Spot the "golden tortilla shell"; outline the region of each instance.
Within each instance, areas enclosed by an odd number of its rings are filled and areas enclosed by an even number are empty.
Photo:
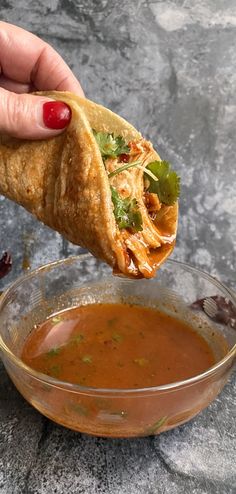
[[[141,139],[141,134],[125,120],[104,107],[70,93],[64,92],[45,92],[40,94],[63,101],[69,105],[72,111],[72,118],[69,126],[61,135],[47,140],[35,141],[17,139],[6,136],[0,136],[0,193],[24,207],[46,225],[59,232],[70,241],[87,249],[97,257],[105,261],[118,271],[117,262],[117,229],[112,204],[109,180],[95,139],[92,130],[108,132],[123,136],[127,142]],[[173,249],[177,226],[178,207],[177,202],[174,206],[170,207],[162,219],[162,228],[167,236],[173,237],[172,241],[160,247],[156,253],[156,261],[152,261],[158,267]],[[160,159],[156,153],[153,159]]]

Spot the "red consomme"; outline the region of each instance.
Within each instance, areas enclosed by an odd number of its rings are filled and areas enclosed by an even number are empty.
[[[156,386],[187,379],[205,371],[215,363],[214,355],[206,340],[191,327],[184,322],[160,311],[135,305],[115,304],[92,304],[64,311],[51,317],[31,332],[24,345],[21,359],[30,367],[47,375],[72,383],[99,388],[138,388]]]

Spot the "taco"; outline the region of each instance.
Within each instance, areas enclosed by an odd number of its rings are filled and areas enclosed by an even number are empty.
[[[69,105],[72,111],[72,118],[69,126],[61,135],[47,140],[29,141],[0,136],[0,193],[11,199],[24,207],[44,223],[60,233],[71,242],[86,248],[97,257],[105,261],[112,266],[115,273],[131,277],[153,277],[157,269],[170,254],[175,244],[178,214],[179,176],[172,170],[168,162],[162,161],[149,141],[145,140],[137,130],[122,118],[100,105],[67,92],[44,92],[39,94],[63,101]]]

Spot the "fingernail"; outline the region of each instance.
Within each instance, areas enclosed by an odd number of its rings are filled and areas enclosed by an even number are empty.
[[[69,124],[71,117],[71,110],[69,106],[63,102],[59,101],[50,101],[43,104],[43,119],[44,125],[48,128],[56,130],[65,128]]]

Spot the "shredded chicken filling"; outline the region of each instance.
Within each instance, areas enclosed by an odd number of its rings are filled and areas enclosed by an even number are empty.
[[[105,160],[105,165],[108,175],[121,167],[124,163],[130,163],[139,161],[141,165],[139,168],[133,167],[120,172],[110,178],[110,185],[115,188],[122,199],[132,198],[136,199],[142,219],[142,230],[137,232],[133,232],[131,228],[117,229],[117,236],[121,248],[117,249],[118,268],[123,272],[137,276],[139,271],[146,277],[151,277],[153,274],[153,267],[152,262],[149,257],[150,249],[157,249],[163,244],[173,242],[174,238],[170,238],[163,237],[157,226],[154,222],[158,219],[158,214],[161,210],[163,206],[158,197],[157,194],[148,192],[149,181],[148,176],[144,174],[144,170],[148,163],[153,160],[154,151],[151,143],[141,138],[140,142],[129,142],[130,153]]]

